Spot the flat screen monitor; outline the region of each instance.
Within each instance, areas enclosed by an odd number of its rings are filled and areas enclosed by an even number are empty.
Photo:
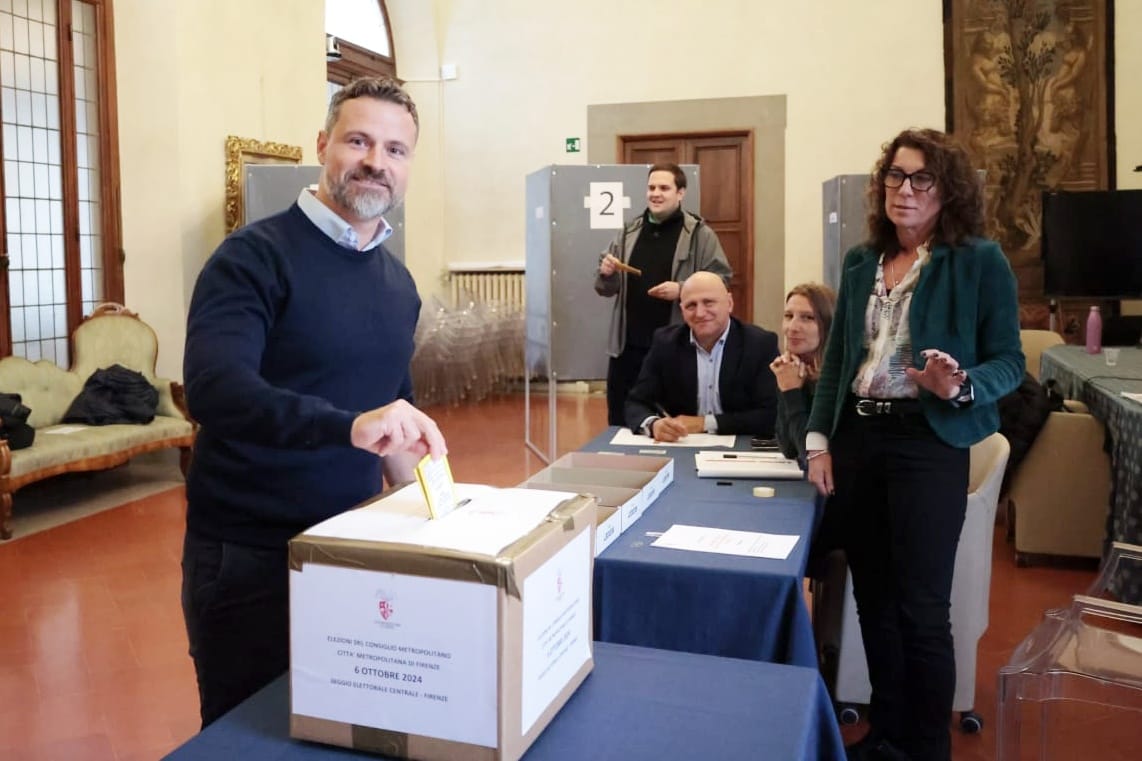
[[[1044,193],[1042,209],[1042,256],[1044,267],[1044,290],[1047,297],[1125,299],[1142,299],[1142,190],[1119,190],[1115,191],[1057,191]]]

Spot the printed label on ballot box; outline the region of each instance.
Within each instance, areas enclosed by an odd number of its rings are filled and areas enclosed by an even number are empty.
[[[300,715],[490,747],[497,746],[497,588],[492,585],[305,563],[301,570],[290,572],[292,712]]]
[[[523,580],[523,635],[521,717],[521,734],[526,734],[547,707],[590,656],[591,561],[590,533],[584,531]]]

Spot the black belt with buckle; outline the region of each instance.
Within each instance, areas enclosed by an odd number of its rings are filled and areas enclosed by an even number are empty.
[[[894,415],[899,416],[923,414],[919,399],[882,399],[858,398],[855,402],[855,410],[858,415],[864,417],[888,415]]]

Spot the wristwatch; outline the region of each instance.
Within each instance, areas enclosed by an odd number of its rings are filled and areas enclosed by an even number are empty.
[[[955,407],[960,407],[967,406],[974,402],[974,390],[970,378],[965,378],[959,389],[957,396],[950,400]]]

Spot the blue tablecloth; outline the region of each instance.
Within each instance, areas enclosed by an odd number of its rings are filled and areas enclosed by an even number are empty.
[[[696,449],[668,447],[665,453],[675,459],[674,483],[663,492],[643,516],[596,559],[594,581],[595,637],[601,641],[817,668],[818,662],[810,619],[801,594],[810,540],[821,510],[814,487],[803,481],[698,479],[693,458]],[[650,547],[656,535],[676,523],[766,533],[797,535],[802,538],[784,561]],[[637,453],[637,449],[608,445],[616,429],[611,428],[586,445],[583,450]],[[762,484],[776,488],[775,498],[754,498],[752,488]],[[740,448],[748,447],[748,437],[738,437]]]
[[[1112,468],[1111,497],[1108,531],[1109,540],[1142,545],[1142,404],[1122,396],[1122,392],[1142,393],[1142,348],[1121,348],[1117,366],[1106,366],[1104,354],[1088,355],[1078,346],[1055,346],[1043,352],[1041,359],[1041,379],[1056,379],[1067,397],[1079,400],[1088,405],[1092,414],[1106,426]],[[1125,566],[1118,577],[1111,580],[1111,590],[1120,600],[1142,605],[1142,575]]]
[[[754,759],[842,761],[845,756],[829,697],[817,672],[811,669],[595,643],[595,670],[524,756],[525,761],[628,761],[676,759]],[[215,761],[226,758],[247,761],[323,761],[380,757],[348,750],[295,741],[288,739],[289,696],[287,679],[284,675],[166,757],[167,761]]]

